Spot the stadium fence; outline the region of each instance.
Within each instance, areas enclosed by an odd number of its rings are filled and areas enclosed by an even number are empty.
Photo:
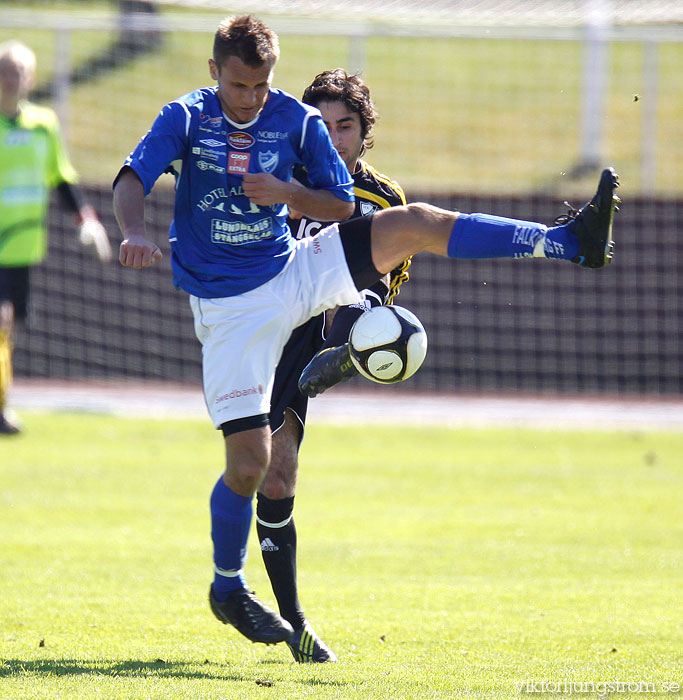
[[[396,302],[416,312],[428,330],[429,352],[423,368],[400,388],[421,391],[501,391],[642,394],[683,394],[681,314],[683,302],[683,240],[679,234],[683,211],[683,200],[630,197],[618,216],[616,263],[597,272],[565,263],[534,260],[451,261],[427,254],[414,258],[410,282],[404,285]],[[102,379],[137,378],[185,382],[200,382],[200,348],[195,338],[186,294],[172,288],[170,254],[165,234],[172,210],[173,191],[162,189],[151,194],[148,226],[165,253],[161,264],[144,270],[99,265],[89,250],[81,249],[73,233],[73,221],[56,207],[52,208],[50,252],[46,263],[34,270],[33,323],[18,336],[15,356],[17,376]],[[436,195],[408,192],[409,200],[428,200],[445,208],[487,212],[550,223],[564,209],[559,199],[543,195],[520,196]],[[102,213],[108,230],[115,231],[110,189],[88,189],[87,194]],[[358,387],[372,385],[359,379]]]
[[[464,211],[481,211],[551,223],[566,199],[581,205],[592,193],[602,163],[614,164],[622,177],[624,206],[617,223],[616,263],[600,273],[542,261],[448,261],[420,255],[397,301],[418,313],[428,330],[430,347],[425,367],[401,388],[423,391],[523,391],[681,394],[681,209],[683,205],[683,84],[679,79],[683,54],[683,10],[680,2],[627,0],[482,0],[458,2],[395,0],[390,7],[378,0],[247,1],[239,10],[258,12],[280,35],[284,53],[277,69],[277,85],[297,95],[318,71],[338,65],[364,73],[380,113],[375,146],[367,160],[403,185],[409,198]],[[35,96],[57,108],[68,136],[69,150],[90,196],[115,242],[117,229],[111,209],[110,183],[123,160],[164,103],[208,81],[206,62],[215,23],[232,10],[219,0],[113,1],[6,0],[0,8],[0,40],[17,37],[32,45],[38,54],[39,85]],[[18,332],[14,366],[18,377],[136,379],[199,382],[200,356],[185,295],[172,288],[168,253],[160,266],[141,271],[99,265],[75,240],[72,220],[55,205],[50,212],[50,256],[34,271],[33,324]],[[149,225],[155,240],[164,243],[172,209],[172,190],[163,181],[150,198]]]

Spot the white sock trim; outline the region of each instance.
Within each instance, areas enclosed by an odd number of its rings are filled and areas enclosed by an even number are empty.
[[[228,578],[234,578],[239,576],[243,573],[243,569],[233,570],[228,570],[222,569],[215,565],[214,570],[216,574]]]
[[[293,514],[291,514],[288,518],[282,521],[277,523],[273,523],[267,522],[257,517],[255,518],[260,525],[276,529],[284,527],[292,520]]]
[[[546,258],[545,248],[547,232],[547,228],[546,231],[541,235],[539,237],[534,246],[532,257],[539,258]]]

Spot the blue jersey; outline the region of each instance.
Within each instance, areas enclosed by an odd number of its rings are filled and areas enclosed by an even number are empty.
[[[267,172],[284,181],[291,180],[294,165],[303,164],[307,169],[311,188],[328,190],[344,201],[354,201],[353,180],[334,147],[318,110],[302,103],[283,91],[272,89],[262,111],[248,124],[235,124],[223,113],[214,87],[201,89],[177,99],[163,108],[151,128],[125,162],[141,179],[147,196],[160,175],[176,160],[183,163],[176,185],[174,217],[170,230],[174,282],[177,286],[198,297],[215,298],[237,295],[260,286],[275,276],[284,266],[294,246],[294,240],[287,224],[287,205],[256,206],[245,196],[242,185],[243,173]]]

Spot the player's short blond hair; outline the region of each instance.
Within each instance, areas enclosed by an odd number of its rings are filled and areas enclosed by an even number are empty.
[[[36,67],[36,56],[32,49],[22,42],[18,40],[10,40],[0,44],[0,64],[8,61],[16,65],[22,65],[29,73],[35,73]]]

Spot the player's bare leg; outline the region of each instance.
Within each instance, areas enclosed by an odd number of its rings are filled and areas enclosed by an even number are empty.
[[[599,268],[611,262],[613,249],[612,230],[613,218],[620,202],[614,191],[619,185],[618,176],[611,167],[602,171],[595,196],[581,208],[560,219],[559,225],[551,227],[535,222],[517,220],[483,214],[459,214],[421,203],[379,211],[373,216],[371,248],[373,264],[380,273],[386,273],[408,256],[424,251],[455,258],[503,258],[542,257],[568,260],[584,267]]]
[[[272,456],[270,466],[259,489],[257,512],[257,529],[263,558],[282,617],[292,625],[294,633],[287,643],[296,661],[318,663],[333,662],[337,660],[334,654],[317,635],[307,620],[299,602],[297,582],[297,537],[293,514],[294,497],[298,473],[298,452],[301,436],[301,423],[289,408],[284,414],[284,424],[272,435]]]

